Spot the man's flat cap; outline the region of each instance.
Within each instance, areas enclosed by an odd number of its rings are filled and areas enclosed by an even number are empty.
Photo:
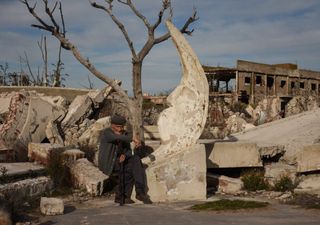
[[[125,125],[126,121],[127,120],[123,117],[119,115],[113,115],[111,118],[111,124],[120,125]]]

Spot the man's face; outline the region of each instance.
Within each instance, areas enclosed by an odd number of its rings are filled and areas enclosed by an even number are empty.
[[[123,125],[111,124],[111,128],[114,132],[114,133],[118,134],[122,134],[124,130],[124,126]]]

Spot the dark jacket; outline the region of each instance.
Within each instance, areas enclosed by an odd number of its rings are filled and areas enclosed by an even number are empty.
[[[132,156],[132,151],[130,147],[130,143],[132,140],[132,135],[119,135],[114,133],[111,128],[106,128],[102,133],[100,139],[99,153],[98,162],[98,166],[100,170],[104,173],[109,176],[112,172],[116,164],[116,159],[117,161],[120,155],[121,154],[125,154],[127,159],[128,158]]]

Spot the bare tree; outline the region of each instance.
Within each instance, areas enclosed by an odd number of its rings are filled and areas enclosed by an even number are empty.
[[[132,63],[133,97],[129,97],[127,93],[118,85],[116,81],[112,79],[107,75],[96,69],[89,59],[83,56],[78,49],[72,42],[72,41],[66,38],[66,33],[64,27],[64,21],[62,12],[61,3],[59,3],[60,17],[62,29],[54,16],[54,11],[56,10],[58,3],[56,2],[51,9],[48,5],[48,0],[42,0],[45,12],[50,22],[47,22],[35,11],[36,5],[31,6],[28,0],[21,0],[22,3],[25,4],[30,13],[40,24],[32,24],[32,26],[49,32],[60,41],[61,47],[72,52],[75,58],[95,76],[109,85],[123,98],[125,104],[128,108],[130,121],[133,128],[134,136],[143,140],[142,102],[143,102],[141,77],[143,61],[153,47],[153,46],[169,39],[170,35],[168,32],[156,38],[155,32],[163,20],[164,12],[169,11],[169,16],[168,20],[172,20],[173,14],[170,0],[162,0],[162,6],[158,13],[158,17],[155,23],[151,24],[148,20],[135,6],[132,0],[119,0],[115,1],[111,0],[105,0],[105,4],[99,4],[94,1],[90,1],[91,6],[104,11],[108,15],[121,31],[130,50],[132,57]],[[147,31],[147,39],[142,48],[139,52],[137,52],[124,24],[113,13],[113,8],[114,4],[123,5],[130,8],[130,9],[137,18],[142,21]],[[188,30],[189,25],[198,19],[196,15],[196,10],[194,10],[193,14],[185,23],[180,30],[183,33],[190,35],[193,31]]]
[[[3,64],[5,65],[0,65],[0,85],[6,86],[7,85],[8,73],[9,66],[8,63]]]
[[[48,86],[48,64],[47,47],[46,36],[41,36],[41,39],[39,43],[38,41],[38,46],[40,49],[43,62],[44,66],[43,77],[43,84],[44,86]]]

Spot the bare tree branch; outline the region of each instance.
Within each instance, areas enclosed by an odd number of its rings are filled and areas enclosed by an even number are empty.
[[[25,62],[29,71],[31,78],[32,76],[33,82],[34,83],[36,83],[36,81],[32,71],[31,68],[28,57],[26,52],[24,52],[25,56]]]
[[[127,31],[126,30],[124,25],[113,15],[112,10],[112,6],[111,2],[113,1],[108,1],[109,7],[110,8],[103,7],[105,6],[100,5],[95,2],[91,2],[90,0],[91,5],[96,8],[101,9],[107,13],[116,24],[119,28],[123,34],[126,40],[132,55],[133,60],[137,60],[137,55],[133,45],[133,43],[130,38]]]
[[[63,30],[64,38],[65,36],[66,31],[65,27],[64,16],[63,17],[62,5],[60,1],[59,3],[59,8],[61,20]]]
[[[46,37],[41,36],[41,41],[39,42],[38,40],[38,46],[40,49],[42,58],[44,65],[43,78],[43,82],[44,86],[48,86],[48,69],[47,52]],[[44,42],[44,46],[43,44]]]
[[[144,16],[136,9],[131,0],[127,0],[127,4],[135,14],[138,18],[140,18],[148,29],[149,31],[151,28],[151,26],[146,17]]]
[[[53,13],[57,5],[57,1],[55,4],[53,10],[50,10],[49,6],[48,8],[48,2],[47,0],[43,0],[43,1],[45,5],[45,10],[47,14],[51,20],[52,24],[53,22],[54,27],[56,30],[56,32],[59,32],[60,31],[60,27],[59,26],[55,20],[54,15],[53,17]]]
[[[125,99],[128,104],[128,105],[132,105],[128,96],[115,81],[102,73],[96,69],[88,59],[86,59],[72,43],[72,42],[65,38],[64,34],[59,31],[58,27],[54,26],[52,26],[46,23],[39,17],[35,11],[35,6],[31,7],[28,2],[28,0],[21,0],[22,3],[26,5],[30,13],[36,20],[42,24],[43,25],[31,25],[40,29],[50,31],[52,34],[54,36],[59,40],[63,48],[67,50],[71,50],[71,51],[76,59],[83,65],[93,74],[98,78],[109,85]]]
[[[181,33],[186,33],[184,34],[191,35],[193,33],[194,29],[193,28],[190,32],[188,29],[189,25],[198,20],[197,13],[196,9],[194,7],[194,11],[192,16],[188,18],[188,19],[180,30]],[[170,36],[169,32],[155,39],[154,44],[158,44],[170,38]]]
[[[171,4],[170,0],[163,0],[162,8],[161,9],[158,14],[158,19],[154,25],[153,25],[151,29],[154,31],[157,27],[161,24],[164,12],[170,7],[171,10]],[[171,12],[170,14],[171,16],[169,17],[172,17],[172,10],[169,11]]]

